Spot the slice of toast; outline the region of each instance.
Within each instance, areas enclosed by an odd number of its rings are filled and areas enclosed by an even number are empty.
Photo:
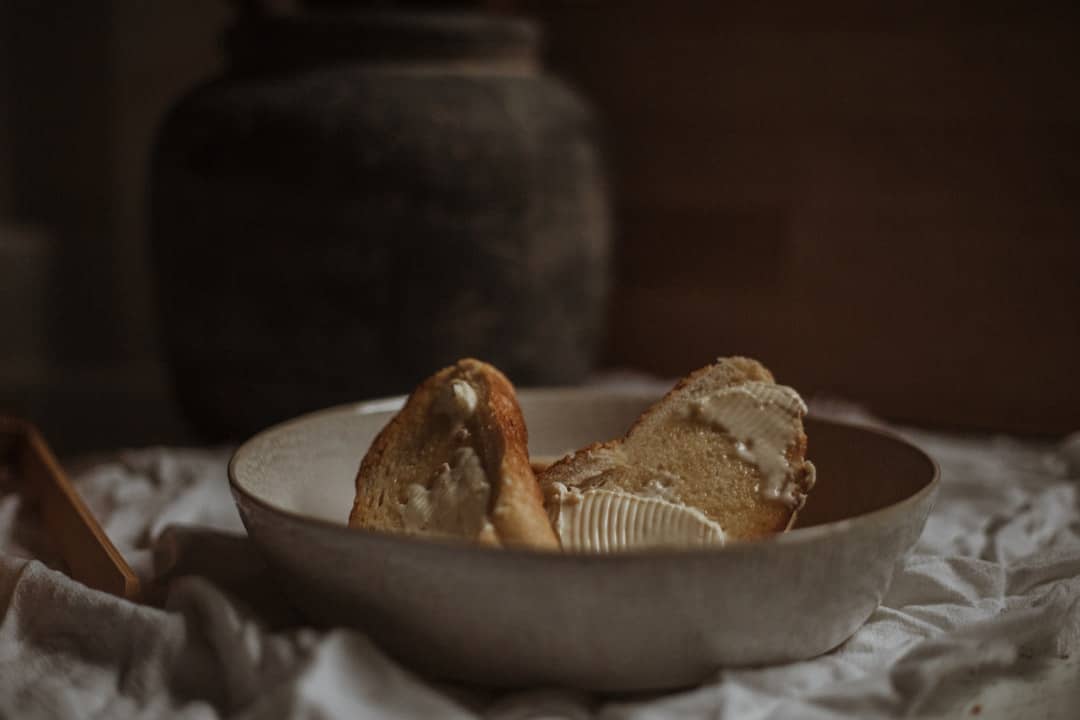
[[[758,538],[788,529],[816,479],[813,465],[806,460],[807,439],[801,422],[807,408],[793,389],[776,384],[771,373],[754,359],[727,357],[688,376],[640,416],[623,439],[589,446],[549,466],[538,475],[550,514],[565,549],[596,550],[663,545],[712,544],[726,540]]]
[[[413,391],[402,409],[377,436],[362,461],[356,479],[356,498],[349,519],[349,526],[422,535],[457,537],[495,546],[510,545],[557,549],[559,544],[543,507],[542,497],[528,457],[526,428],[511,382],[493,366],[474,359],[464,359],[430,376]]]

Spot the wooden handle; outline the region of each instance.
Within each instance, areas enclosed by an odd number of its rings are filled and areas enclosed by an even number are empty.
[[[56,546],[72,578],[92,588],[135,601],[141,600],[141,591],[138,579],[75,490],[39,431],[30,423],[14,418],[0,417],[0,436],[5,437],[0,447],[7,447],[7,453],[19,476],[24,497],[37,502],[48,536]]]

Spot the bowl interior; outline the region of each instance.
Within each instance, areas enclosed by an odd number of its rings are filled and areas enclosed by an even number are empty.
[[[233,459],[231,478],[241,490],[283,512],[344,526],[354,497],[354,476],[371,441],[401,406],[403,398],[392,398],[315,412],[266,430],[243,445]],[[887,434],[810,418],[806,422],[810,458],[817,466],[817,483],[795,526],[803,528],[846,519],[887,507],[914,495],[933,481],[933,463],[921,452]],[[530,454],[534,457],[556,457],[593,442],[620,437],[642,410],[657,398],[656,393],[597,389],[520,390],[519,398],[529,431]]]

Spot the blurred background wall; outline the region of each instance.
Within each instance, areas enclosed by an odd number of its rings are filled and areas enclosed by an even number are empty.
[[[945,426],[1053,433],[1080,427],[1080,180],[1080,16],[1074,3],[936,3],[871,4],[833,1],[813,3],[534,2],[529,6],[547,21],[552,68],[574,79],[606,117],[616,172],[620,259],[608,361],[675,376],[717,354],[744,353],[763,357],[780,378],[805,391],[856,399],[892,419]]]
[[[501,0],[491,7],[530,13],[547,24],[548,64],[592,101],[605,123],[615,191],[617,274],[603,364],[674,376],[721,354],[755,354],[804,393],[849,397],[894,420],[939,426],[1056,434],[1080,428],[1080,209],[1080,14],[1068,4],[910,4],[890,10],[856,3],[730,3]],[[89,0],[79,3],[0,0],[0,406],[32,417],[64,451],[195,439],[174,410],[157,335],[145,241],[145,195],[148,152],[162,113],[179,94],[221,67],[220,35],[232,11],[224,1]]]
[[[35,419],[62,449],[72,450],[188,439],[190,434],[173,407],[156,328],[146,244],[146,177],[151,144],[164,110],[183,92],[221,66],[220,35],[231,8],[218,0],[139,2],[135,0],[88,0],[77,2],[0,0],[0,389],[0,407]]]

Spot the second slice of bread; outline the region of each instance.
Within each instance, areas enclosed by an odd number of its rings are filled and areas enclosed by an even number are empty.
[[[622,439],[587,447],[551,465],[538,476],[553,517],[566,488],[576,492],[600,490],[658,499],[697,510],[721,526],[727,539],[754,539],[787,529],[814,482],[814,468],[806,459],[807,441],[801,421],[807,409],[794,390],[776,384],[771,373],[757,361],[733,356],[690,374],[643,414]]]

